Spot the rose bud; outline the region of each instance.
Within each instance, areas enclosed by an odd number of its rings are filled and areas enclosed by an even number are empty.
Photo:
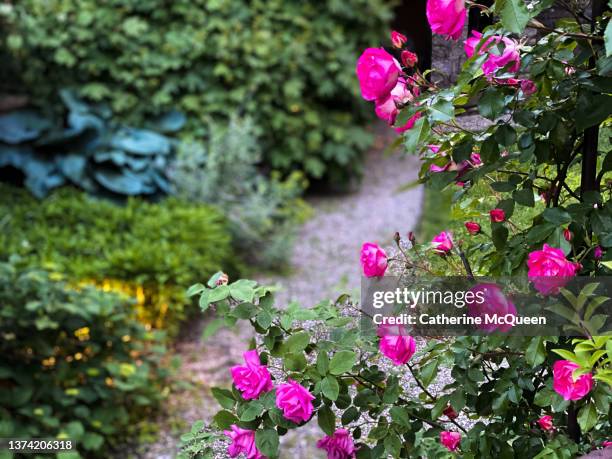
[[[499,223],[505,221],[506,217],[505,215],[505,211],[502,209],[497,208],[490,211],[490,217],[492,222]]]
[[[229,280],[229,276],[225,273],[221,273],[221,274],[217,280],[216,283],[217,286],[226,285],[228,284]]]
[[[603,250],[600,245],[596,246],[593,252],[593,255],[596,260],[598,260],[602,258],[603,256]]]
[[[573,237],[573,233],[567,228],[563,230],[563,235],[566,241],[570,242],[571,241]]]
[[[552,416],[548,415],[547,415],[540,417],[537,422],[542,429],[546,431],[552,430],[553,428]]]
[[[416,54],[407,50],[403,50],[401,54],[401,61],[404,66],[410,68],[414,67],[417,63],[418,62],[418,58]]]
[[[406,42],[408,38],[404,35],[396,31],[392,31],[391,34],[391,41],[394,47],[401,49]]]
[[[443,414],[452,420],[458,417],[458,415],[451,405],[450,404],[443,410]]]
[[[465,226],[467,230],[470,234],[474,235],[478,234],[481,230],[481,226],[477,223],[472,221],[465,222]]]

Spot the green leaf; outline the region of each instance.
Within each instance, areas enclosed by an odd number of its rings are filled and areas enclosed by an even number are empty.
[[[211,390],[213,396],[223,408],[225,408],[229,410],[233,409],[235,404],[235,400],[231,391],[217,387],[213,387]]]
[[[461,387],[453,393],[450,397],[450,402],[454,410],[458,412],[464,408],[466,401],[465,395],[465,391]]]
[[[343,425],[347,425],[356,420],[360,418],[360,413],[358,409],[356,407],[352,406],[351,406],[342,414],[341,421]]]
[[[328,435],[333,435],[335,428],[335,416],[332,410],[327,405],[322,405],[319,409],[317,415],[317,419],[319,427]]]
[[[355,363],[356,359],[356,354],[352,351],[347,351],[346,350],[335,353],[330,362],[329,368],[329,372],[334,375],[339,375],[346,372],[350,371]]]
[[[492,230],[492,238],[494,246],[498,250],[502,250],[506,246],[506,242],[508,238],[509,233],[507,228],[501,224],[495,226]]]
[[[400,452],[402,443],[398,435],[394,433],[390,433],[384,440],[385,453],[391,457],[396,458],[400,456]]]
[[[291,353],[285,354],[284,361],[285,368],[290,371],[301,371],[305,369],[307,365],[307,361],[302,351],[298,353]]]
[[[478,103],[478,109],[480,114],[484,117],[493,120],[500,116],[503,112],[505,106],[504,101],[504,96],[503,92],[494,87],[489,87],[484,92]]]
[[[335,377],[328,375],[321,382],[321,389],[324,396],[333,401],[337,400],[339,393],[339,385]]]
[[[545,220],[555,225],[560,226],[571,222],[572,218],[569,213],[561,208],[557,207],[554,207],[545,209],[542,215]]]
[[[195,285],[190,286],[186,293],[187,297],[191,297],[200,293],[205,290],[206,290],[206,286],[200,283],[193,284]]]
[[[496,140],[500,145],[505,146],[510,146],[516,142],[516,132],[512,126],[506,124],[499,126],[494,135]]]
[[[240,319],[248,320],[257,315],[257,308],[251,303],[246,302],[237,305],[232,311],[234,316]]]
[[[531,339],[530,343],[527,348],[525,356],[527,364],[534,367],[543,363],[546,357],[546,351],[544,346],[544,342],[543,338],[539,337],[535,337]]]
[[[405,139],[404,144],[407,152],[414,154],[418,153],[419,145],[423,143],[428,137],[430,132],[430,128],[429,123],[426,117],[422,117],[417,120],[412,128],[408,130],[404,133]]]
[[[271,326],[273,319],[272,315],[268,312],[268,311],[264,310],[258,313],[256,317],[257,322],[262,328],[267,329]]]
[[[522,33],[530,19],[530,15],[523,0],[504,0],[501,9],[500,17],[503,27],[510,32],[518,34],[522,34]]]
[[[318,373],[322,376],[324,376],[327,374],[329,367],[329,358],[326,352],[322,350],[318,354],[317,358],[316,365]]]
[[[410,422],[410,418],[407,410],[405,407],[395,406],[390,409],[391,419],[400,426],[409,427],[411,426]]]
[[[208,303],[215,303],[226,299],[230,296],[230,291],[229,286],[225,285],[220,285],[213,289],[208,292]]]
[[[533,190],[530,188],[525,188],[527,189],[515,190],[513,193],[513,197],[516,202],[521,205],[529,207],[534,207],[535,203]]]
[[[609,21],[606,27],[606,29],[604,35],[606,53],[607,57],[612,56],[612,21]]]
[[[439,99],[429,108],[431,119],[435,121],[445,122],[451,120],[454,116],[454,107],[452,102],[443,99]]]
[[[252,302],[254,295],[254,289],[256,285],[256,282],[244,279],[240,279],[229,286],[230,293],[233,298],[238,301],[245,302]]]
[[[240,421],[249,422],[254,420],[263,413],[264,409],[263,404],[258,401],[251,401],[240,417]]]
[[[426,388],[435,378],[437,374],[439,364],[438,360],[432,360],[425,365],[420,371],[421,381]]]
[[[264,455],[269,457],[273,457],[277,456],[278,452],[279,444],[279,437],[277,432],[273,429],[264,429],[262,430],[257,430],[255,434],[255,438],[256,446],[260,453]]]
[[[225,430],[230,429],[231,424],[237,424],[239,420],[234,414],[228,411],[223,410],[219,412],[213,417],[213,421],[216,426],[221,430]]]
[[[303,351],[308,345],[310,341],[310,336],[308,332],[299,332],[292,335],[282,344],[283,352],[288,352],[295,353]]]
[[[588,432],[594,427],[597,422],[598,418],[596,409],[593,403],[589,402],[589,403],[585,405],[579,410],[577,419],[580,426],[582,432]]]

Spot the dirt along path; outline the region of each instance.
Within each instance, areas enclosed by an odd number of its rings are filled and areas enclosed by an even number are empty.
[[[385,134],[379,137],[373,151],[367,156],[363,181],[358,191],[348,194],[309,198],[309,204],[315,209],[312,218],[302,227],[296,241],[291,259],[289,276],[269,276],[256,279],[262,283],[279,285],[282,289],[276,296],[276,304],[285,304],[290,300],[295,300],[304,307],[310,307],[327,298],[334,299],[341,293],[358,294],[360,286],[359,252],[362,242],[376,242],[384,247],[391,246],[394,232],[398,231],[404,236],[418,224],[424,191],[420,185],[399,193],[398,188],[417,179],[419,164],[418,158],[396,154],[386,157],[383,152],[392,138]],[[219,408],[209,392],[212,386],[230,386],[231,380],[229,370],[231,366],[242,362],[242,355],[252,337],[250,327],[245,326],[239,331],[221,330],[211,339],[201,340],[201,332],[205,323],[193,323],[191,329],[176,346],[176,353],[183,359],[179,372],[181,380],[190,382],[191,388],[175,391],[168,402],[166,412],[161,418],[159,439],[141,455],[147,459],[174,458],[180,433],[185,432],[193,422],[200,419],[209,420]],[[315,423],[312,427],[293,435],[283,437],[281,458],[285,457],[295,459],[325,457],[313,447],[314,438],[322,435]]]

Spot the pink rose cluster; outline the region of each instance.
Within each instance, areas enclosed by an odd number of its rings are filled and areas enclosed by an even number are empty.
[[[426,14],[432,33],[444,36],[448,39],[457,40],[462,34],[467,16],[467,12],[464,0],[428,0],[426,6]]]
[[[349,432],[345,429],[340,428],[335,431],[332,436],[327,436],[317,442],[317,446],[318,448],[326,451],[328,459],[354,459],[356,456],[356,449],[352,438]]]
[[[528,256],[527,264],[529,269],[528,276],[536,289],[543,295],[557,294],[560,288],[566,285],[570,278],[576,275],[581,268],[580,264],[566,259],[564,252],[560,249],[544,244],[542,250],[532,251]]]
[[[490,315],[504,316],[508,315],[517,316],[517,311],[515,305],[505,296],[502,290],[497,284],[491,283],[480,283],[470,289],[474,294],[469,301],[466,301],[469,316],[485,318],[487,314]],[[512,324],[500,324],[492,323],[488,324],[483,320],[478,327],[488,333],[495,331],[506,332],[512,328]],[[477,299],[482,297],[483,301]]]
[[[416,344],[414,339],[408,335],[404,327],[400,326],[383,325],[378,328],[378,336],[380,337],[379,348],[380,352],[389,359],[397,366],[406,364],[414,354],[416,350]]]
[[[461,179],[466,173],[475,168],[477,168],[483,165],[480,154],[472,152],[469,159],[461,161],[459,164],[455,163],[451,158],[442,166],[435,164],[431,164],[429,170],[430,172],[435,173],[450,171],[458,171],[455,180],[458,185],[463,186]],[[430,153],[426,156],[430,158],[433,157],[444,158],[447,156],[445,152],[440,152],[440,147],[437,145],[427,145]]]
[[[363,272],[366,277],[380,277],[384,275],[388,265],[388,259],[386,253],[381,247],[374,243],[367,242],[362,245],[360,260]]]
[[[440,434],[440,441],[442,445],[446,447],[450,451],[455,451],[458,447],[461,441],[461,435],[459,432],[447,431],[442,431]]]
[[[516,74],[520,68],[521,62],[519,46],[518,42],[510,38],[498,35],[494,35],[486,39],[484,43],[480,45],[483,36],[480,32],[473,30],[472,35],[464,41],[464,50],[469,59],[475,54],[482,55],[486,53],[488,57],[482,65],[483,72],[492,80],[500,84],[515,86],[520,88],[524,96],[528,97],[537,92],[537,87],[533,81],[528,79],[518,79],[506,76],[499,78],[494,77],[495,73],[502,70],[506,73]],[[501,54],[496,50],[503,47]]]
[[[433,250],[439,255],[443,256],[449,254],[454,246],[453,244],[452,233],[448,231],[443,231],[432,239]]]
[[[401,65],[392,55],[382,48],[367,48],[357,60],[356,71],[360,86],[362,97],[366,100],[375,102],[375,114],[389,125],[394,125],[400,109],[413,102],[420,93],[412,78],[403,75]],[[405,67],[410,68],[414,66],[418,60],[416,54],[404,49],[401,54],[401,60]],[[391,34],[391,40],[394,46],[401,49],[408,40],[405,36],[393,30]],[[416,121],[420,116],[419,112],[408,120],[404,125],[395,127],[396,132],[401,133],[413,127]]]
[[[257,399],[263,393],[268,392],[274,388],[270,374],[266,366],[262,365],[256,350],[250,350],[243,354],[246,365],[238,365],[231,368],[231,374],[235,386],[241,393],[244,399],[248,400]],[[312,402],[315,398],[309,391],[294,380],[289,379],[286,383],[280,384],[276,389],[276,406],[282,411],[285,418],[297,424],[310,419],[314,410]],[[255,443],[254,431],[243,429],[233,424],[231,430],[223,432],[232,440],[227,453],[233,458],[243,453],[248,459],[260,459],[264,458],[256,448]]]
[[[232,378],[237,389],[241,392],[244,399],[248,400],[257,399],[263,393],[272,390],[273,386],[270,374],[266,366],[262,365],[256,350],[250,350],[243,354],[246,365],[244,366],[237,365],[231,368],[231,372]]]
[[[553,368],[553,389],[566,400],[579,400],[586,396],[591,390],[593,386],[593,378],[591,373],[583,374],[576,378],[574,377],[574,373],[580,366],[568,360],[559,360],[554,363]]]

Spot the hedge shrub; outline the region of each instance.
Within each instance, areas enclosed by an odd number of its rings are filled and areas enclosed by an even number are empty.
[[[102,3],[96,0],[24,0],[0,10],[0,20],[7,24],[6,44],[16,58],[20,76],[40,104],[48,104],[60,87],[73,86],[92,101],[109,101],[114,112],[131,120],[176,107],[202,122],[211,116],[227,118],[238,110],[261,123],[261,134],[268,160],[272,167],[287,170],[298,167],[317,178],[326,173],[353,171],[370,139],[361,127],[354,66],[359,50],[368,45],[378,45],[391,15],[387,0],[328,0],[316,4],[298,1],[195,0],[111,0]]]
[[[149,332],[135,319],[131,305],[125,298],[90,287],[74,290],[62,282],[52,281],[47,271],[32,269],[19,270],[16,263],[0,263],[0,378],[0,438],[63,438],[73,440],[84,457],[107,457],[109,448],[136,433],[138,423],[152,414],[164,392],[168,370],[160,361],[164,350],[162,332]]]
[[[119,206],[107,201],[97,200],[75,190],[65,189],[53,193],[40,203],[25,191],[6,186],[0,186],[0,212],[1,216],[0,259],[6,259],[13,254],[22,256],[21,264],[42,266],[66,276],[72,282],[93,283],[110,290],[119,290],[137,297],[139,317],[146,323],[174,331],[179,320],[184,317],[184,308],[187,303],[183,287],[203,275],[209,275],[221,269],[234,275],[237,265],[232,254],[231,239],[223,215],[213,207],[190,204],[171,198],[158,203],[148,203],[135,198],[128,201],[125,206]]]

